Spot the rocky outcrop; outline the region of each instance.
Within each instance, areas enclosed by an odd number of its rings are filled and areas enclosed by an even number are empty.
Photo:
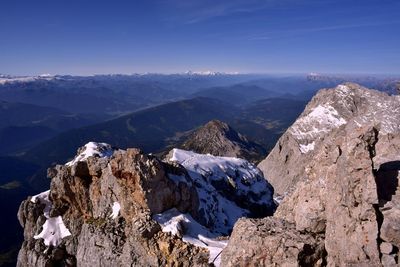
[[[282,136],[266,159],[263,160],[258,166],[274,187],[276,195],[288,195],[296,186],[297,182],[306,179],[306,173],[304,167],[306,163],[314,160],[315,152],[321,149],[325,140],[329,141],[333,138],[332,133],[344,127],[356,128],[374,125],[379,129],[379,134],[383,136],[400,133],[400,96],[390,96],[385,93],[365,88],[356,84],[351,83],[347,83],[332,89],[323,89],[318,92],[308,104],[303,112],[295,122]],[[377,146],[388,143],[382,140]]]
[[[170,165],[165,168],[165,164],[155,158],[147,156],[136,149],[129,149],[125,151],[116,151],[111,159],[91,157],[86,161],[80,161],[71,166],[59,165],[49,171],[49,175],[52,179],[49,195],[51,202],[50,217],[61,216],[71,235],[63,238],[59,245],[46,247],[42,239],[34,239],[35,234],[39,233],[45,220],[43,213],[44,206],[40,203],[33,203],[29,200],[24,201],[21,205],[18,215],[21,224],[24,228],[25,240],[18,256],[18,266],[50,266],[60,264],[71,266],[144,266],[177,265],[185,266],[198,265],[207,265],[208,259],[207,251],[185,243],[180,239],[162,232],[160,226],[153,220],[150,215],[175,207],[186,213],[196,209],[197,197],[196,192],[184,184],[177,185],[168,179],[167,171],[187,175],[182,167]],[[115,211],[116,202],[121,209]]]
[[[222,255],[222,264],[228,266],[256,266],[260,260],[267,266],[395,266],[399,263],[399,192],[398,187],[400,151],[400,98],[396,96],[389,96],[351,84],[347,84],[334,89],[321,91],[309,104],[303,114],[283,136],[267,159],[261,164],[264,168],[264,173],[269,173],[268,178],[286,195],[272,218],[257,220],[244,219],[236,224],[230,240]],[[245,237],[246,250],[241,244]],[[266,171],[266,167],[276,169]],[[366,112],[363,116],[360,111]]]
[[[326,255],[323,240],[320,236],[314,237],[306,233],[296,231],[295,226],[283,220],[271,217],[260,219],[240,219],[235,225],[233,234],[230,238],[228,245],[223,251],[222,256],[222,266],[318,266],[323,266],[325,263],[324,259]]]
[[[213,157],[180,150],[180,156],[170,162],[164,162],[153,156],[144,154],[138,149],[117,150],[113,151],[109,145],[91,142],[79,149],[76,158],[64,165],[59,165],[48,170],[48,175],[51,179],[50,190],[28,199],[21,204],[17,217],[24,229],[24,241],[18,257],[18,266],[208,266],[209,262],[219,263],[219,253],[226,244],[226,241],[219,241],[219,237],[230,232],[235,221],[241,216],[264,216],[274,209],[271,188],[257,168],[245,160]],[[185,154],[202,157],[205,162],[197,162],[195,169],[190,169],[181,164]],[[234,203],[235,199],[243,198],[244,193],[252,194],[253,198],[243,203]],[[261,214],[256,214],[251,209],[254,205],[265,211]],[[207,191],[217,191],[211,185],[214,181],[218,187],[218,191],[207,197]],[[225,209],[233,209],[234,213],[227,213]],[[234,182],[236,187],[229,186],[229,181]],[[218,169],[228,163],[229,168]]]
[[[226,123],[217,120],[213,120],[196,130],[184,141],[180,147],[186,150],[190,150],[202,154],[210,154],[216,156],[236,157],[246,159],[252,162],[259,162],[265,154],[265,150],[259,145],[250,141],[244,136],[237,132]]]

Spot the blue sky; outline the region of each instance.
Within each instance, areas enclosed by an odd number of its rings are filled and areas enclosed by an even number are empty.
[[[400,74],[400,0],[239,0],[222,1],[166,0],[121,1],[83,0],[25,0],[1,0],[0,20],[0,73],[21,75],[46,73],[57,74],[77,74],[155,72],[169,73],[190,70],[199,71],[203,70],[272,73],[316,72],[335,73],[385,73]]]

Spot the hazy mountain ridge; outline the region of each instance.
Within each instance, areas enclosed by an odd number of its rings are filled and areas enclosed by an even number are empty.
[[[327,85],[326,81],[312,81],[304,82],[304,78],[267,78],[263,76],[246,76],[247,82],[241,75],[229,77],[221,74],[211,78],[198,75],[169,75],[149,74],[134,78],[135,82],[156,84],[155,92],[165,86],[176,92],[179,98],[184,98],[201,88],[208,88],[200,84],[207,84],[224,88],[246,88],[252,86],[269,89],[273,88],[281,97],[277,98],[257,99],[244,105],[238,102],[238,107],[231,103],[225,104],[218,100],[206,98],[196,104],[198,108],[191,108],[187,103],[193,100],[181,100],[173,101],[169,99],[161,100],[172,102],[140,110],[129,115],[91,126],[72,130],[62,133],[39,145],[34,148],[30,148],[35,141],[26,145],[20,142],[23,147],[21,151],[29,150],[20,166],[10,165],[5,161],[0,163],[0,168],[3,172],[6,168],[14,179],[6,179],[2,186],[10,182],[6,187],[8,200],[19,199],[30,189],[23,187],[29,184],[33,185],[37,188],[46,188],[50,180],[46,179],[46,168],[54,163],[64,163],[74,155],[75,148],[91,140],[116,142],[124,147],[135,146],[144,147],[147,152],[155,152],[176,146],[198,127],[213,119],[219,119],[227,123],[250,140],[256,141],[266,150],[272,149],[276,141],[302,111],[307,99],[315,92],[314,86]],[[7,139],[1,138],[0,143],[4,142],[4,149],[12,142],[6,140],[17,140],[18,132],[30,135],[29,129],[36,130],[36,126],[30,126],[30,121],[41,121],[45,125],[44,132],[48,131],[54,135],[53,129],[63,130],[76,127],[68,125],[78,125],[80,121],[88,124],[92,118],[100,121],[111,117],[100,114],[95,115],[75,114],[54,108],[40,107],[37,112],[39,116],[44,111],[43,116],[36,117],[26,120],[27,126],[11,126],[3,128],[0,132],[7,133]],[[94,77],[69,77],[65,76],[61,79],[72,79],[63,85],[67,91],[73,83],[77,85],[77,93],[93,86],[92,93],[107,95],[110,89],[101,89],[103,83],[118,84],[117,88],[124,85],[125,75],[122,79],[117,75],[105,75]],[[15,87],[17,91],[32,88],[34,92],[40,92],[41,84],[46,84],[44,88],[51,82],[47,81],[22,83]],[[25,171],[23,177],[12,175],[15,168]],[[46,114],[47,110],[61,115],[48,118]],[[148,119],[152,122],[148,127],[135,133],[143,125],[147,124]],[[199,116],[204,109],[210,111],[206,117]],[[173,125],[177,118],[185,122],[180,125]],[[308,143],[301,143],[305,149],[310,147]],[[297,88],[294,92],[290,90],[297,83]],[[17,106],[25,107],[25,103],[17,103]],[[5,113],[5,122],[8,116],[13,112]],[[36,107],[27,105],[29,111]],[[194,115],[196,122],[189,122]],[[118,113],[124,109],[113,109]],[[31,112],[25,118],[37,113]],[[22,123],[25,115],[21,112]],[[209,105],[199,103],[209,101]],[[51,137],[44,134],[40,137]],[[12,124],[19,120],[11,120]],[[2,86],[0,90],[5,89],[10,90]],[[167,113],[168,108],[173,111]],[[99,139],[92,139],[93,135]],[[15,105],[8,102],[7,105]],[[31,169],[31,165],[37,166]],[[124,95],[122,90],[120,96]],[[169,115],[164,117],[164,113]]]
[[[100,114],[74,114],[55,108],[22,103],[14,103],[2,101],[0,103],[0,145],[2,148],[1,155],[21,153],[44,140],[51,138],[62,132],[73,128],[77,128],[96,123],[110,117]]]

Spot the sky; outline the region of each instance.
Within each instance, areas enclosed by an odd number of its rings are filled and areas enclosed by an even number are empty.
[[[32,75],[46,73],[88,75],[92,74],[161,72],[168,73],[208,70],[226,72],[255,73],[306,73],[310,72],[333,73],[361,73],[400,74],[400,0],[254,0],[144,0],[140,1],[100,0],[2,0],[0,7],[0,73],[16,75]]]

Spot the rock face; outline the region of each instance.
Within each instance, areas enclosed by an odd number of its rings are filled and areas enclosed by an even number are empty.
[[[317,94],[309,103],[301,115],[295,122],[282,136],[267,158],[258,165],[273,186],[277,195],[284,195],[289,193],[295,188],[298,181],[305,179],[306,175],[304,166],[306,162],[313,161],[316,151],[320,150],[321,145],[327,140],[332,140],[332,133],[343,127],[348,127],[356,129],[363,126],[376,126],[379,130],[380,135],[394,134],[400,132],[400,96],[390,96],[382,92],[368,89],[352,83],[347,83],[332,89],[322,89]]]
[[[239,197],[243,194],[243,186],[236,188],[224,186],[227,175],[223,170],[219,173],[220,199],[206,199],[200,194],[205,190],[196,179],[206,180],[211,178],[194,170],[186,169],[176,161],[163,162],[153,156],[143,154],[139,149],[133,149],[112,151],[111,147],[105,144],[91,142],[81,148],[73,161],[49,169],[48,176],[52,179],[50,190],[28,199],[21,204],[17,217],[24,228],[24,241],[18,257],[18,266],[182,266],[208,266],[209,261],[218,262],[217,255],[227,243],[218,241],[216,237],[226,234],[215,227],[217,218],[206,219],[205,215],[214,214],[224,214],[223,208],[228,207],[240,208],[234,203],[235,195]],[[259,170],[248,162],[243,161],[241,166],[230,166],[233,172],[240,167],[251,173],[253,168],[259,173],[260,177],[237,177],[238,181],[242,179],[246,180],[247,192],[254,196],[254,201],[246,202],[240,211],[242,215],[251,216],[250,206],[259,202],[265,213],[257,215],[264,216],[273,211],[272,191]],[[265,188],[254,188],[250,186],[259,181]],[[201,233],[204,237],[203,243],[197,240],[196,233]],[[189,218],[193,221],[177,221],[177,217]],[[217,167],[208,161],[208,166],[215,171]],[[232,228],[234,221],[223,229]],[[200,169],[206,169],[201,163],[197,163]],[[268,203],[261,203],[260,199],[268,199]],[[222,207],[218,210],[211,210],[210,207]],[[229,192],[232,199],[224,197]],[[174,227],[180,231],[170,231]],[[214,201],[212,206],[208,201]]]
[[[49,197],[52,203],[50,217],[62,216],[64,222],[71,235],[62,239],[60,245],[47,247],[43,244],[43,240],[34,238],[35,234],[39,232],[43,224],[43,205],[26,200],[22,203],[18,215],[21,224],[24,228],[24,234],[25,240],[20,251],[18,259],[18,266],[49,266],[59,264],[64,264],[68,266],[153,266],[178,264],[185,265],[206,265],[208,260],[207,251],[198,248],[185,243],[181,240],[162,232],[160,226],[150,218],[153,213],[157,213],[176,206],[183,212],[195,211],[197,201],[195,192],[184,184],[177,185],[167,177],[167,169],[180,173],[186,173],[183,168],[171,165],[166,168],[163,163],[156,159],[145,155],[135,148],[126,151],[116,151],[111,159],[90,157],[87,161],[79,161],[70,167],[59,165],[49,171],[52,179]],[[113,211],[114,203],[118,203],[120,210]]]
[[[241,219],[236,223],[233,234],[230,239],[227,247],[223,250],[222,257],[222,266],[322,266],[324,263],[325,252],[323,241],[318,235],[316,238],[309,234],[296,231],[294,225],[282,220],[271,217],[260,219]]]
[[[227,247],[222,254],[222,266],[256,266],[261,262],[267,266],[397,266],[399,259],[400,191],[398,185],[400,165],[400,97],[387,95],[352,84],[345,84],[333,89],[320,91],[308,105],[302,115],[285,133],[267,159],[259,165],[281,194],[285,195],[273,217],[257,220],[242,219],[236,224]]]
[[[246,139],[246,137],[238,133],[227,124],[217,120],[212,120],[192,133],[181,146],[184,150],[190,150],[202,154],[210,154],[216,156],[236,157],[246,159],[252,162],[260,161],[262,156],[265,155],[265,150],[260,146]]]

